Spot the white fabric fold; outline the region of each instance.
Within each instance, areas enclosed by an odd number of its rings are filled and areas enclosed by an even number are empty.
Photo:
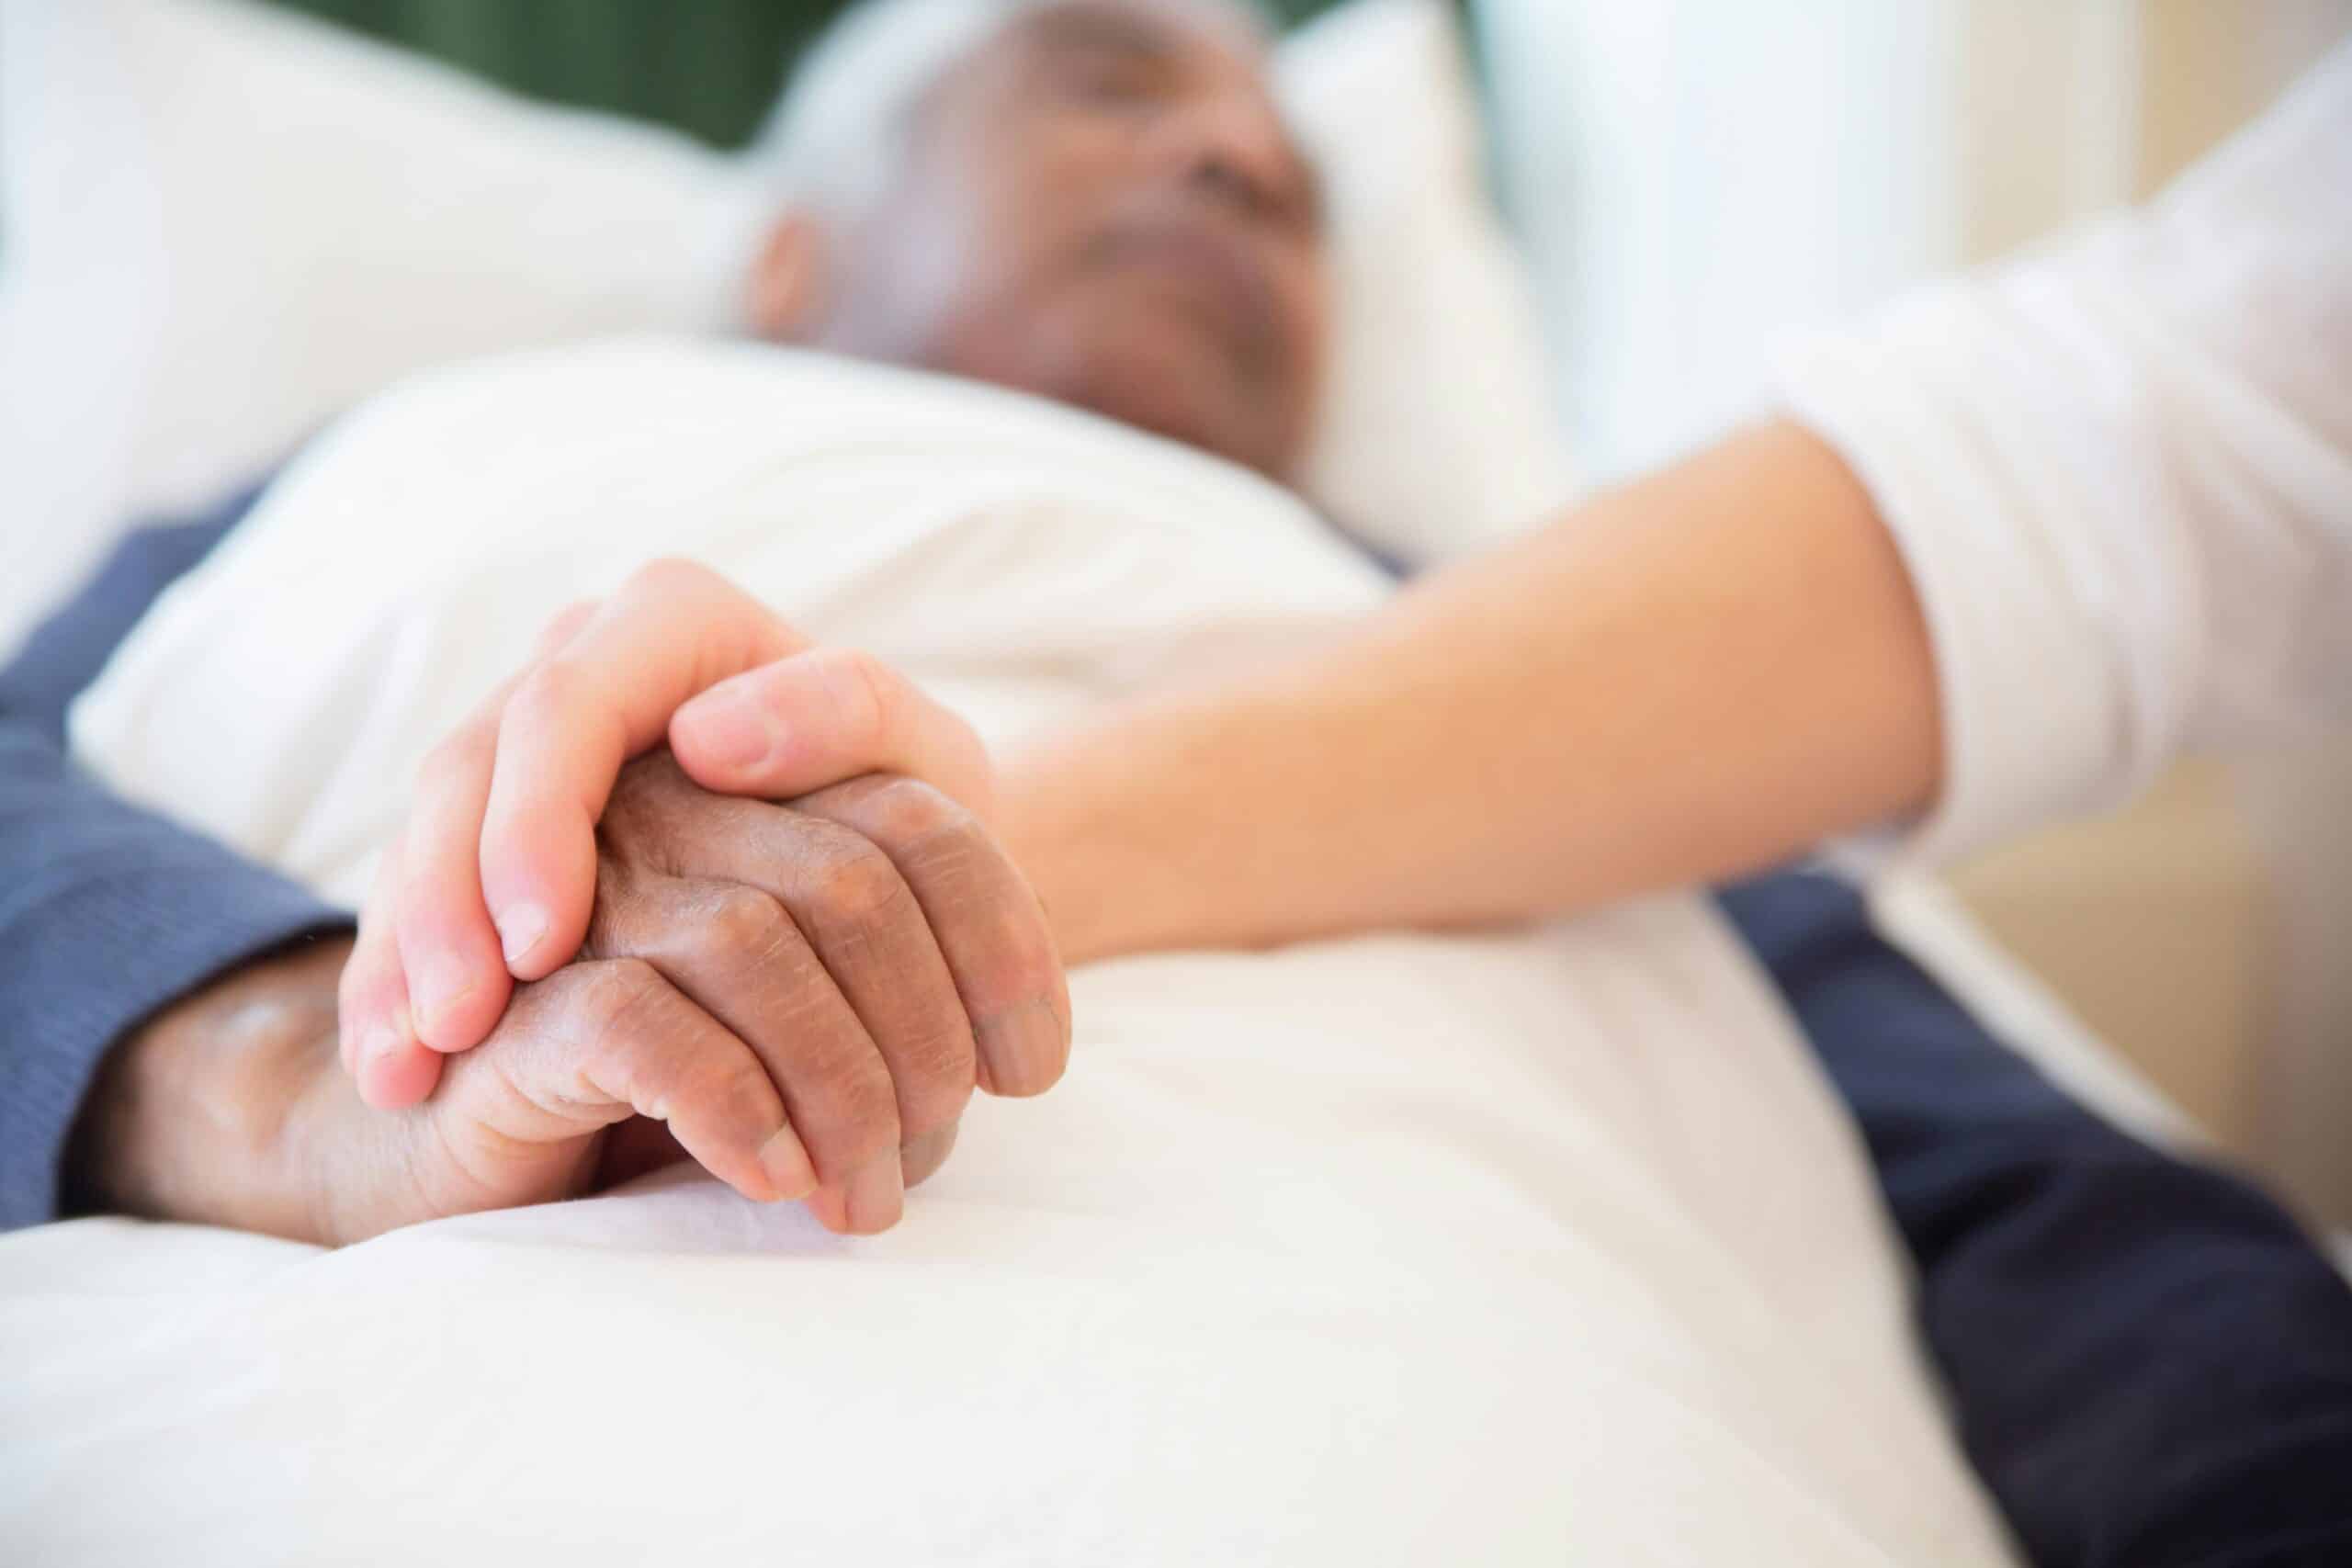
[[[576,1563],[779,1556],[883,1563],[2000,1563],[2002,1536],[1949,1436],[1910,1335],[1902,1267],[1853,1133],[1764,978],[1702,900],[1666,899],[1555,930],[1461,938],[1380,937],[1256,955],[1177,954],[1095,966],[1073,976],[1079,1037],[1069,1078],[1039,1101],[975,1106],[956,1156],[889,1235],[854,1242],[678,1175],[597,1201],[428,1224],[334,1255],[99,1222],[0,1239],[1,1430],[41,1436],[0,1473],[0,1517],[40,1562],[504,1560]],[[1003,739],[1125,688],[1374,602],[1384,584],[1290,496],[1202,456],[1008,393],[769,349],[646,342],[548,354],[438,375],[388,395],[308,455],[226,548],[158,606],[75,716],[84,753],[121,786],[338,891],[358,887],[424,750],[524,653],[546,616],[657,552],[703,558],[820,637],[874,648]]]

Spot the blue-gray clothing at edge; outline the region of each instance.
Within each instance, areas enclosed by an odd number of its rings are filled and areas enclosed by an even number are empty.
[[[197,563],[247,510],[256,492],[247,490],[199,520],[134,534],[73,601],[35,631],[0,677],[0,1229],[39,1223],[62,1213],[64,1159],[75,1116],[109,1047],[155,1011],[229,970],[304,938],[349,925],[348,918],[289,880],[162,816],[119,800],[69,759],[64,749],[65,710],[164,587]]]

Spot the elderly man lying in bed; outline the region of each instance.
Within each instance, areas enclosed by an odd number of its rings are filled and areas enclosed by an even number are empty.
[[[581,1193],[684,1153],[751,1199],[800,1197],[831,1231],[881,1232],[946,1153],[972,1089],[1035,1094],[1061,1076],[1071,1037],[1060,962],[1264,931],[1187,921],[1121,887],[1184,888],[1197,908],[1274,857],[1243,801],[1211,843],[1159,855],[1100,831],[1044,750],[999,785],[989,758],[1143,682],[1164,684],[1377,604],[1385,584],[1276,486],[1313,416],[1323,308],[1314,186],[1264,93],[1253,33],[1208,0],[902,1],[842,35],[789,105],[780,136],[796,199],[763,247],[747,293],[760,336],[831,353],[656,343],[571,351],[429,377],[360,411],[283,475],[227,545],[138,626],[76,716],[76,742],[101,775],[331,895],[367,901],[362,928],[250,964],[162,1012],[107,1057],[74,1139],[70,1191],[86,1205],[346,1242],[421,1220]],[[1376,1302],[1438,1279],[1433,1303],[1496,1303],[1491,1323],[1412,1340],[1419,1398],[1477,1388],[1535,1420],[1586,1398],[1594,1365],[1634,1367],[1661,1394],[1611,1419],[1720,1404],[1722,1389],[1773,1386],[1715,1432],[1672,1427],[1673,1471],[1729,1499],[1753,1452],[1804,1456],[1806,1561],[1833,1561],[1854,1519],[1897,1560],[1997,1560],[1997,1531],[1960,1474],[1917,1366],[1869,1173],[1778,1001],[1703,906],[1675,899],[1578,929],[1091,973],[1098,1067],[984,1162],[998,1211],[1046,1204],[1023,1235],[1080,1234],[1112,1281],[1212,1246]],[[2192,1178],[2002,1069],[1966,1016],[1890,958],[1910,1029],[1952,1042],[1948,1077],[1918,1093],[1871,1077],[1872,1039],[1815,1044],[1903,1139],[1875,1148],[1928,1289],[2065,1320],[2075,1311],[1952,1241],[1986,1220],[2063,1230],[1939,1131],[1934,1105],[1984,1102],[1978,1137],[2080,1129],[2100,1171]],[[1937,1337],[1971,1423],[2016,1413],[2032,1440],[1979,1454],[1990,1476],[2044,1474],[2051,1381],[2005,1376],[2007,1340],[1972,1311]],[[1831,980],[1871,939],[1845,904],[1816,913],[1731,908]],[[662,1217],[790,1251],[797,1236],[715,1189]],[[1061,1290],[1072,1266],[1008,1255],[1001,1275],[958,1274],[959,1305]],[[250,900],[288,929],[334,926],[332,911],[286,889]],[[1527,1528],[1565,1495],[1548,1464],[1503,1518]],[[2311,1259],[2267,1210],[2255,1225],[2301,1288]],[[1826,1029],[1852,1010],[1844,993],[1797,1004]],[[1335,1342],[1382,1344],[1421,1310]],[[1473,1363],[1499,1326],[1510,1371]],[[1580,1356],[1550,1348],[1572,1312]]]
[[[986,1377],[1020,1370],[989,1305],[1149,1348],[1153,1387],[1069,1382],[1160,1422],[1198,1365],[1252,1366],[1291,1333],[1259,1308],[1310,1314],[1308,1364],[1356,1391],[1408,1380],[1398,1408],[1468,1396],[1487,1430],[1551,1420],[1588,1382],[1663,1383],[1634,1415],[1731,1520],[1750,1451],[1792,1445],[1815,1459],[1794,1529],[1838,1562],[1837,1519],[1995,1562],[1998,1534],[1922,1383],[1867,1166],[1768,983],[1702,902],[1678,899],[1573,933],[1531,931],[1096,965],[1076,981],[1087,1068],[1023,1115],[964,1116],[974,1088],[1025,1096],[1054,1084],[1073,1047],[1061,964],[1166,942],[1109,933],[1103,907],[1031,894],[1022,818],[1037,796],[993,783],[989,755],[1077,724],[1120,694],[1290,645],[1380,604],[1389,581],[1281,485],[1314,412],[1323,295],[1315,189],[1265,91],[1256,35],[1213,0],[1056,0],[1014,6],[890,6],[819,61],[781,131],[802,201],[763,251],[749,295],[764,342],[602,344],[437,372],[374,399],[308,448],[211,556],[133,629],[74,713],[74,747],[98,775],[334,899],[366,903],[358,935],[300,948],[172,1009],[118,1055],[84,1129],[100,1199],[117,1207],[340,1242],[405,1232],[343,1257],[361,1269],[462,1226],[660,1221],[650,1252],[728,1235],[770,1281],[740,1312],[713,1298],[749,1375],[851,1373],[873,1410],[893,1378],[843,1338],[882,1320],[838,1292],[892,1274],[792,1265],[837,1244],[781,1198],[925,1269],[923,1340]],[[1482,1528],[1523,1539],[1578,1503],[1543,1460]],[[1330,1404],[1298,1384],[1250,1416],[1272,1447],[1312,1453]],[[538,1206],[667,1161],[672,1140],[726,1184],[643,1185],[573,1213]],[[786,1462],[829,1464],[856,1413],[801,1379],[789,1406],[821,1444]],[[1777,1391],[1735,1435],[1667,1435],[1731,1382]],[[938,1164],[965,1120],[956,1201],[902,1226],[903,1184]],[[730,706],[723,676],[796,687],[781,705]],[[691,785],[752,768],[781,806]],[[833,119],[829,69],[872,95]],[[901,91],[876,80],[927,37]],[[991,1407],[987,1396],[939,1402],[948,1424]],[[1252,1282],[1231,1295],[1214,1259],[1240,1258]],[[1782,1268],[1794,1222],[1815,1266]],[[1250,854],[1245,811],[1219,850]]]
[[[984,824],[992,805],[986,759],[963,726],[936,708],[920,755],[882,750],[837,771],[897,767],[776,809],[700,797],[663,759],[639,764],[604,814],[597,869],[583,850],[603,796],[585,803],[569,876],[600,878],[595,927],[545,928],[564,899],[491,884],[504,955],[482,929],[435,917],[433,889],[481,897],[470,852],[452,829],[538,790],[520,759],[596,743],[638,751],[658,739],[667,711],[636,712],[616,731],[599,698],[642,661],[640,604],[676,602],[687,568],[646,571],[610,607],[557,616],[533,673],[481,708],[435,752],[414,796],[411,829],[378,871],[383,889],[345,977],[340,1055],[378,1105],[407,1105],[431,1089],[443,1050],[474,1043],[503,1016],[500,1047],[413,1119],[344,1122],[333,1086],[295,1087],[312,1013],[254,1001],[334,976],[340,945],[303,950],[162,1016],[112,1066],[83,1125],[79,1178],[92,1199],[294,1234],[348,1238],[432,1213],[557,1197],[676,1152],[648,1122],[606,1131],[635,1111],[659,1116],[692,1154],[757,1198],[815,1196],[828,1224],[869,1232],[897,1220],[901,1185],[936,1166],[971,1088],[1034,1094],[1060,1074],[1069,1023],[1053,945],[1034,899]],[[922,367],[1078,405],[1278,477],[1295,460],[1314,412],[1326,310],[1315,180],[1269,99],[1255,23],[1220,0],[1076,0],[1054,5],[896,0],[852,17],[804,73],[771,135],[786,206],[751,267],[745,306],[757,336],[851,357]],[[797,635],[712,581],[683,589],[712,660],[695,683],[795,644]],[[805,670],[833,712],[862,712],[897,676],[865,658],[818,651]],[[238,1088],[197,1098],[255,1110],[229,1120],[177,1115],[202,1071],[240,1062]],[[624,555],[715,551],[660,521],[673,500],[642,515]],[[229,1017],[288,1036],[282,1050],[207,1050]],[[519,842],[554,837],[559,823],[512,822]],[[584,962],[550,976],[548,954],[571,955],[588,934]],[[508,967],[538,980],[509,1007]],[[241,1145],[225,1156],[199,1146],[225,1131]],[[511,627],[518,598],[483,610]],[[487,794],[492,752],[503,759],[499,793]]]

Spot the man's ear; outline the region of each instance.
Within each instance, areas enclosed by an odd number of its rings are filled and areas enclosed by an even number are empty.
[[[746,307],[752,331],[762,339],[781,343],[805,343],[814,339],[826,305],[827,239],[820,224],[806,213],[787,212],[773,226],[754,260],[748,283]]]

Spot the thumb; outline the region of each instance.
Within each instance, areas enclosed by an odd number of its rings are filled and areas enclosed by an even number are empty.
[[[481,891],[515,979],[538,980],[570,960],[582,941],[591,917],[597,873],[595,829],[623,765],[657,744],[678,705],[713,682],[805,646],[805,640],[760,604],[702,566],[665,560],[640,570],[622,590],[521,676],[497,718],[494,769],[478,826]]]
[[[923,694],[879,660],[858,650],[827,647],[797,653],[719,682],[677,709],[668,728],[671,747],[684,771],[703,787],[720,793],[788,799],[872,772],[896,773],[921,779],[987,821],[994,815],[994,773],[984,747],[966,721]]]

